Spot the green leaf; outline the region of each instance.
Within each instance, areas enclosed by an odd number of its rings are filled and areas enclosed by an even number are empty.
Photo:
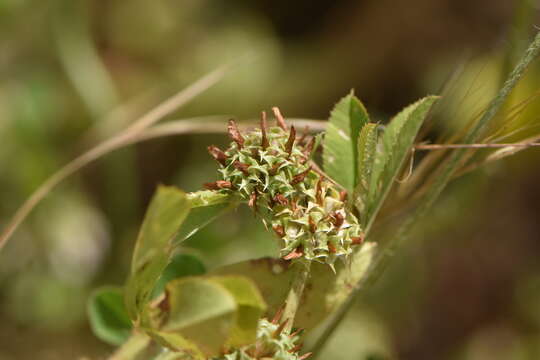
[[[402,167],[405,160],[412,146],[420,128],[433,104],[439,98],[435,96],[430,96],[422,99],[413,104],[408,106],[392,119],[386,128],[382,140],[382,151],[376,155],[369,187],[367,215],[365,219],[366,231],[368,230]]]
[[[167,333],[174,333],[187,343],[194,344],[203,352],[208,355],[216,355],[229,338],[231,331],[235,325],[238,306],[233,295],[223,286],[216,282],[206,278],[182,278],[171,282],[167,285],[168,301],[168,312],[167,319],[160,331]]]
[[[344,187],[352,195],[356,183],[357,171],[357,141],[360,131],[364,125],[368,123],[369,117],[364,107],[358,99],[351,93],[337,103],[331,113],[325,136],[323,147],[323,159],[324,171],[333,179]]]
[[[126,288],[126,305],[131,318],[136,321],[148,300],[157,280],[167,265],[173,248],[172,241],[190,211],[190,202],[185,193],[178,189],[173,187],[160,186],[153,198],[148,209],[138,237],[133,256],[131,271],[131,275]]]
[[[123,293],[120,287],[107,286],[98,289],[94,291],[89,300],[87,309],[90,325],[95,335],[100,339],[112,345],[120,345],[126,341],[131,333],[132,325],[124,305]]]
[[[162,345],[177,351],[201,352],[208,356],[213,356],[217,354],[226,346],[237,347],[253,343],[256,338],[257,323],[266,309],[266,305],[260,293],[254,283],[244,276],[214,276],[212,277],[192,277],[177,279],[169,282],[166,287],[165,295],[150,305],[153,318],[149,323],[155,326],[143,328],[146,332]]]
[[[358,172],[357,179],[357,183],[353,197],[355,205],[362,217],[366,209],[370,183],[375,157],[378,140],[377,131],[378,125],[373,123],[368,123],[361,130],[358,141],[358,163],[357,168]]]
[[[206,271],[204,264],[195,256],[188,254],[177,254],[172,259],[161,274],[154,288],[152,298],[154,298],[163,292],[167,283],[175,279],[187,276],[203,275]]]
[[[224,277],[212,277],[211,280],[225,287],[234,298],[238,306],[236,322],[231,332],[227,345],[234,347],[238,347],[252,343],[256,340],[256,333],[259,320],[266,310],[266,304],[259,291],[253,282],[244,277],[222,276]]]

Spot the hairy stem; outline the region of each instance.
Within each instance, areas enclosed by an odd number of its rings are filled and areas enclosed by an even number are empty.
[[[282,318],[282,321],[286,321],[287,323],[284,328],[284,330],[286,333],[291,331],[299,304],[300,304],[305,285],[309,277],[310,272],[311,262],[309,261],[304,261],[300,263],[299,262],[297,272],[292,281],[291,287],[288,294],[285,307]]]
[[[407,240],[413,227],[429,210],[452,177],[467,149],[460,148],[453,153],[440,174],[421,201],[416,211],[402,223],[395,235],[372,263],[366,276],[357,285],[349,298],[338,311],[336,315],[320,337],[312,349],[316,357],[323,348],[354,303],[361,289],[364,291],[377,280],[386,268],[391,258],[402,243]],[[487,110],[466,136],[464,140],[464,144],[472,144],[479,138],[489,123],[497,113],[528,67],[540,52],[540,33],[539,31],[518,64],[508,77],[503,86],[488,106]]]

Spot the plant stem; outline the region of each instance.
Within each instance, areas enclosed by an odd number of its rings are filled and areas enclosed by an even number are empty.
[[[373,261],[367,274],[357,285],[351,295],[338,311],[336,315],[317,341],[312,350],[316,358],[354,303],[361,290],[365,290],[377,280],[386,268],[391,258],[402,243],[407,240],[412,228],[429,210],[450,180],[467,149],[457,149],[450,157],[444,168],[422,200],[416,211],[401,224],[395,236],[389,242],[384,250]],[[464,144],[471,144],[476,141],[499,110],[528,67],[540,52],[540,33],[539,31],[517,65],[508,77],[503,86],[488,106],[487,110],[480,119],[465,137]]]
[[[165,349],[163,349],[158,355],[151,359],[154,360],[178,360],[185,359],[183,360],[193,359],[188,355],[187,355],[177,352],[173,352],[169,350]]]
[[[139,332],[134,332],[131,337],[114,352],[107,360],[134,360],[140,352],[144,350],[150,342],[150,338],[146,334]]]
[[[285,333],[290,332],[293,326],[294,320],[298,307],[300,303],[303,292],[310,273],[311,261],[302,261],[297,264],[298,268],[297,272],[293,278],[291,286],[286,301],[285,307],[282,318],[282,321],[286,321],[287,323],[284,328]]]

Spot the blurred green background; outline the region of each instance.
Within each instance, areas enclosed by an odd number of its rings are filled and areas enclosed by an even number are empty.
[[[51,174],[93,144],[114,134],[143,112],[216,67],[247,55],[220,83],[168,118],[230,114],[240,120],[253,119],[261,111],[277,104],[286,116],[324,120],[335,102],[353,88],[375,118],[383,121],[406,105],[429,93],[439,93],[455,69],[465,66],[433,133],[445,133],[479,111],[492,96],[539,24],[540,5],[536,1],[450,0],[300,0],[296,1],[198,0],[78,0],[0,0],[0,225],[5,225],[18,206]],[[321,357],[327,359],[540,359],[540,151],[533,148],[455,180],[411,242],[401,252],[373,290],[352,311]],[[135,236],[150,197],[158,183],[174,184],[190,192],[215,179],[215,165],[205,150],[209,144],[224,145],[228,141],[223,135],[187,135],[152,140],[113,152],[70,177],[41,203],[0,254],[0,360],[102,358],[112,349],[92,336],[85,315],[85,302],[93,287],[108,283],[121,284],[125,280]],[[187,242],[186,250],[200,255],[209,268],[250,258],[277,254],[274,240],[245,208],[210,225]],[[536,63],[520,86],[521,100],[539,91],[540,64]],[[523,115],[538,122],[538,104]]]

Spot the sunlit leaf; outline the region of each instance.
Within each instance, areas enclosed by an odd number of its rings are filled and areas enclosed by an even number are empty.
[[[225,287],[234,298],[238,307],[235,325],[232,330],[227,344],[234,347],[237,347],[249,344],[255,341],[257,327],[259,320],[266,310],[266,305],[259,291],[253,282],[244,277],[222,276],[224,277],[212,277],[211,280]]]
[[[413,104],[408,106],[392,119],[386,128],[382,140],[382,151],[376,154],[371,177],[368,198],[367,211],[368,213],[365,219],[366,227],[369,228],[403,165],[404,161],[409,153],[420,128],[433,104],[439,98],[434,96],[430,96],[420,100]]]
[[[331,113],[325,136],[323,147],[323,160],[324,170],[329,176],[340,184],[352,194],[356,183],[357,171],[357,141],[360,131],[364,125],[368,123],[369,117],[364,107],[358,99],[351,93],[339,101],[335,106]]]
[[[168,295],[168,314],[165,324],[161,327],[161,331],[167,333],[174,333],[181,336],[184,340],[195,345],[207,355],[216,355],[229,338],[231,331],[235,325],[238,306],[233,295],[223,286],[209,279],[199,277],[197,278],[184,278],[172,281],[166,287]]]
[[[127,340],[131,333],[132,324],[125,308],[122,290],[118,287],[108,286],[95,290],[89,300],[88,305],[88,316],[91,328],[96,336],[102,340],[112,345],[120,345]]]
[[[351,264],[345,265],[341,263],[336,263],[336,274],[325,264],[312,262],[310,277],[305,286],[304,291],[295,319],[295,327],[311,330],[323,321],[344,302],[359,280],[365,275],[374,255],[375,244],[367,243],[351,258]],[[242,275],[247,277],[255,283],[268,307],[267,316],[272,317],[279,307],[283,305],[288,293],[288,286],[297,270],[285,260],[278,259],[265,258],[246,261],[222,267],[212,272],[213,274],[226,275]]]

